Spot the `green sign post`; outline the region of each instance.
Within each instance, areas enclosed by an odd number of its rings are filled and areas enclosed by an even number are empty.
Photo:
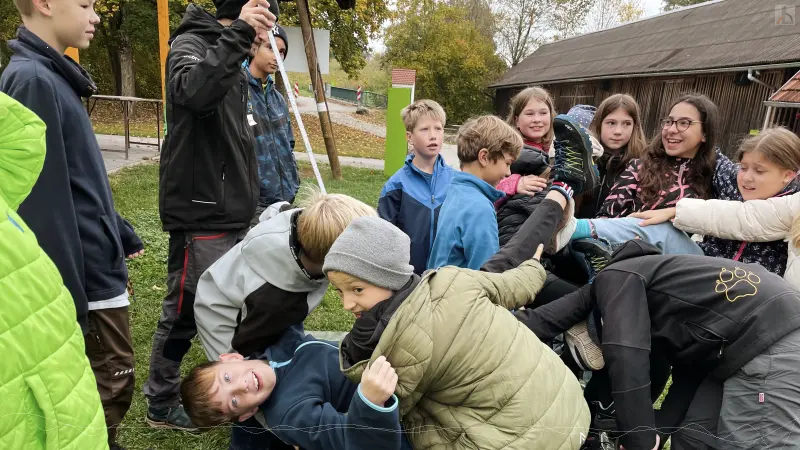
[[[384,171],[387,176],[391,176],[403,166],[407,153],[408,147],[406,137],[406,131],[400,113],[402,109],[411,104],[412,98],[412,88],[410,87],[393,87],[388,90],[388,102],[386,114],[386,127],[385,160]]]

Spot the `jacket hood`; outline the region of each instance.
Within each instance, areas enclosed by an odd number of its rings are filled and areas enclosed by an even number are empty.
[[[170,37],[169,41],[170,47],[175,39],[182,34],[191,33],[200,36],[210,44],[215,43],[222,33],[224,26],[218,22],[215,17],[200,7],[193,4],[189,4],[180,24]]]
[[[635,239],[627,242],[617,249],[613,254],[609,265],[629,259],[645,256],[659,255],[663,253],[655,246],[639,239]]]
[[[290,327],[283,333],[278,341],[272,345],[266,348],[263,354],[254,356],[258,359],[267,360],[270,362],[283,362],[291,360],[298,346],[307,341],[313,340],[312,336],[307,336],[304,331],[302,323]]]
[[[525,176],[526,175],[540,175],[549,165],[548,156],[540,150],[527,146],[526,145],[510,168],[511,173]]]
[[[87,72],[77,63],[68,56],[62,55],[29,30],[23,25],[18,28],[16,38],[8,42],[9,49],[16,55],[22,56],[39,62],[45,65],[54,72],[59,74],[70,84],[80,97],[89,97],[97,92],[96,86]]]
[[[294,234],[294,215],[300,213],[300,208],[284,211],[267,220],[266,211],[260,218],[261,222],[249,232],[242,243],[242,253],[249,264],[265,281],[279,289],[289,292],[308,292],[313,291],[327,284],[327,278],[311,279],[296,259],[291,242]],[[271,212],[279,209],[275,208]]]
[[[443,169],[446,165],[444,159],[441,154],[438,154],[434,164],[434,169]],[[413,160],[416,154],[412,153],[407,156],[405,160],[405,164],[413,170],[420,171],[417,167],[413,165]]]
[[[46,144],[46,126],[38,116],[12,98],[0,91],[0,198],[6,202],[14,211],[30,193],[39,175],[44,163]]]
[[[451,186],[456,185],[468,186],[477,189],[489,199],[493,203],[505,196],[504,192],[498,190],[485,181],[471,174],[460,171],[456,171],[451,182]]]

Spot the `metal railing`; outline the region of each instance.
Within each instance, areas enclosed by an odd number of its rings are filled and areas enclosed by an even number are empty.
[[[361,106],[376,108],[386,108],[388,100],[386,96],[367,91],[362,91]],[[330,88],[330,97],[342,101],[354,104],[358,104],[357,99],[357,90],[332,86]]]

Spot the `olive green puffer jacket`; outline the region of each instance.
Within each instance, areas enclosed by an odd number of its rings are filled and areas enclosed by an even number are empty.
[[[30,192],[41,170],[45,154],[45,125],[35,114],[4,94],[0,92],[0,405],[0,449],[70,449],[79,450],[108,448],[104,415],[93,374],[85,354],[83,336],[77,322],[74,304],[55,266],[39,246],[32,232],[14,211]]]
[[[372,361],[384,354],[398,373],[396,393],[400,401],[401,423],[415,450],[436,449],[578,450],[588,429],[590,416],[579,383],[558,357],[507,310],[527,304],[542,287],[546,272],[536,260],[529,260],[517,268],[498,274],[449,267],[427,274],[394,314],[372,355]],[[342,370],[352,381],[359,382],[366,360]]]

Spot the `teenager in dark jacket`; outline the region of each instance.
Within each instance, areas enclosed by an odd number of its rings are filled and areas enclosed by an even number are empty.
[[[532,196],[524,193],[518,193],[508,198],[504,204],[498,208],[497,215],[500,247],[504,246],[508,242],[545,197],[549,189],[545,189]],[[549,158],[542,152],[524,147],[517,160],[510,166],[511,175],[541,175],[544,171],[549,169]]]
[[[624,433],[620,439],[627,450],[657,449],[667,438],[656,434],[673,432],[672,449],[778,448],[792,443],[800,431],[800,371],[795,363],[800,356],[800,294],[780,277],[755,264],[744,264],[719,258],[689,255],[661,255],[657,248],[638,239],[621,246],[607,267],[598,273],[591,285],[537,309],[520,311],[515,314],[541,339],[547,340],[584,319],[595,305],[600,309],[602,319],[599,337],[610,378],[618,429]],[[649,359],[654,356],[664,357],[672,366],[672,386],[657,415],[652,408]]]
[[[275,20],[265,0],[215,0],[216,18],[195,5],[189,5],[181,23],[171,37],[166,72],[166,111],[167,131],[160,159],[159,206],[163,229],[169,232],[167,293],[162,306],[162,313],[153,340],[149,377],[143,391],[149,402],[147,423],[158,428],[195,429],[179,404],[180,362],[191,346],[191,339],[196,333],[193,314],[194,297],[198,278],[212,263],[235,245],[243,236],[255,213],[259,189],[254,136],[247,118],[248,77],[242,66],[254,45],[266,40]]]
[[[15,2],[20,11],[24,25],[18,29],[17,39],[7,43],[13,55],[0,80],[0,89],[38,115],[46,124],[46,156],[41,173],[30,194],[17,210],[34,233],[41,247],[54,262],[75,302],[77,317],[85,335],[86,353],[90,360],[104,408],[109,441],[113,448],[117,427],[130,407],[134,388],[133,366],[134,362],[129,325],[126,257],[137,257],[145,249],[129,223],[116,212],[102,155],[82,99],[95,94],[96,88],[86,70],[63,54],[67,47],[87,49],[92,35],[88,33],[100,21],[91,6],[85,7],[69,2],[60,9],[45,9],[43,4],[23,0]]]
[[[285,30],[276,24],[272,30],[278,48],[272,49],[269,40],[258,45],[251,60],[245,64],[248,76],[248,102],[247,106],[248,122],[255,137],[255,148],[260,186],[257,210],[250,224],[254,226],[258,224],[260,216],[268,206],[281,201],[293,203],[300,184],[297,166],[293,153],[295,144],[288,107],[282,95],[275,87],[275,83],[272,77],[278,69],[277,58],[284,58],[288,49],[288,40]]]

